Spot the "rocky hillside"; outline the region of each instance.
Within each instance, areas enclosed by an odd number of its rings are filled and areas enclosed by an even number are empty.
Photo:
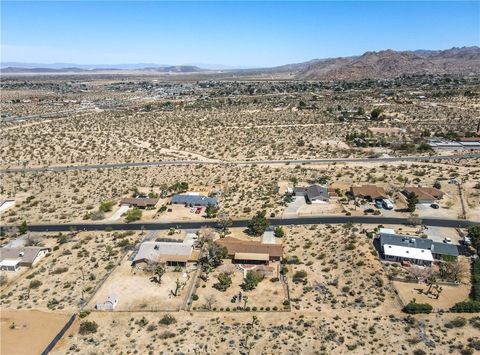
[[[370,78],[392,78],[404,74],[419,74],[434,73],[441,74],[445,73],[458,74],[480,73],[480,47],[463,47],[461,48],[454,48],[442,51],[406,51],[402,52],[390,50],[375,52],[367,52],[359,57],[340,58],[308,62],[310,64],[298,70],[295,75],[296,79],[309,80],[356,80]]]

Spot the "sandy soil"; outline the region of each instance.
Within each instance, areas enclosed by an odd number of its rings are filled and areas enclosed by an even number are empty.
[[[425,291],[429,288],[426,284],[406,283],[407,282],[394,281],[393,284],[400,295],[404,303],[407,303],[414,299],[415,299],[417,303],[429,303],[436,309],[448,309],[458,302],[460,300],[465,300],[467,299],[471,289],[470,285],[460,284],[459,286],[441,285],[442,289],[443,289],[438,299],[434,296],[432,294],[426,295],[419,290]]]
[[[131,262],[127,260],[123,260],[119,267],[113,272],[91,300],[88,307],[92,308],[98,303],[103,303],[109,295],[114,294],[118,296],[119,302],[116,308],[117,311],[133,310],[137,311],[146,310],[175,310],[179,309],[186,295],[189,283],[191,279],[189,275],[184,279],[183,272],[168,272],[163,275],[161,284],[151,281],[152,273],[148,273],[131,267]],[[179,293],[177,297],[172,296],[171,292],[174,291],[177,278],[186,285]]]
[[[37,354],[41,353],[62,328],[71,316],[67,314],[37,311],[33,310],[27,311],[19,310],[8,310],[2,309],[0,313],[1,331],[1,342],[0,353],[7,355],[22,355]]]
[[[275,306],[280,310],[284,309],[282,304],[286,297],[285,291],[280,281],[270,282],[271,278],[278,276],[276,272],[271,276],[265,277],[254,290],[248,291],[243,291],[240,286],[243,282],[245,273],[238,266],[232,265],[228,259],[225,264],[215,270],[215,272],[209,274],[208,281],[199,280],[195,293],[199,296],[199,299],[191,304],[197,309],[205,308],[205,298],[213,297],[215,301],[213,305],[217,310],[228,308],[232,309],[239,306],[243,308],[244,302],[240,302],[232,303],[231,300],[234,295],[242,294],[248,296],[247,306],[251,308],[256,307],[259,309],[267,307],[271,308]],[[224,292],[214,289],[213,285],[218,282],[217,275],[222,272],[227,272],[231,273],[232,285]],[[270,266],[277,268],[278,263],[270,263]]]

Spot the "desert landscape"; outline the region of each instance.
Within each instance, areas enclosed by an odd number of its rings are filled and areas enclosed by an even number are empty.
[[[249,2],[97,2],[49,2],[29,3],[2,1],[0,83],[0,331],[1,354],[414,354],[474,354],[480,352],[480,50],[478,4],[471,2]]]

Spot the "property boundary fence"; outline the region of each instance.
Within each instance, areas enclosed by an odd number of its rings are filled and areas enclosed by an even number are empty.
[[[76,318],[76,314],[73,314],[64,326],[60,331],[48,345],[45,349],[41,354],[44,355],[48,354],[55,346],[65,333],[70,327],[75,320]]]
[[[94,297],[99,290],[103,285],[110,275],[120,266],[122,262],[128,258],[128,250],[119,260],[102,278],[95,286],[94,290],[91,292],[90,296],[86,299],[82,305],[81,304],[80,310],[83,310],[90,302]]]

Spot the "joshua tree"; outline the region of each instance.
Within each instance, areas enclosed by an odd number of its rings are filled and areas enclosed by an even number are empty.
[[[428,288],[426,292],[426,295],[430,294],[431,290],[434,285],[436,285],[437,281],[436,277],[434,276],[430,276],[426,279],[426,283],[428,286]]]
[[[173,296],[176,297],[178,295],[178,291],[186,284],[181,282],[180,281],[177,277],[176,282],[175,290],[171,291]]]
[[[244,305],[243,308],[245,311],[246,307],[248,300],[248,296],[244,295],[246,296],[243,296]]]
[[[161,279],[165,272],[166,271],[164,266],[162,265],[157,265],[154,270],[154,274],[157,278],[157,282],[160,284],[161,283]]]

